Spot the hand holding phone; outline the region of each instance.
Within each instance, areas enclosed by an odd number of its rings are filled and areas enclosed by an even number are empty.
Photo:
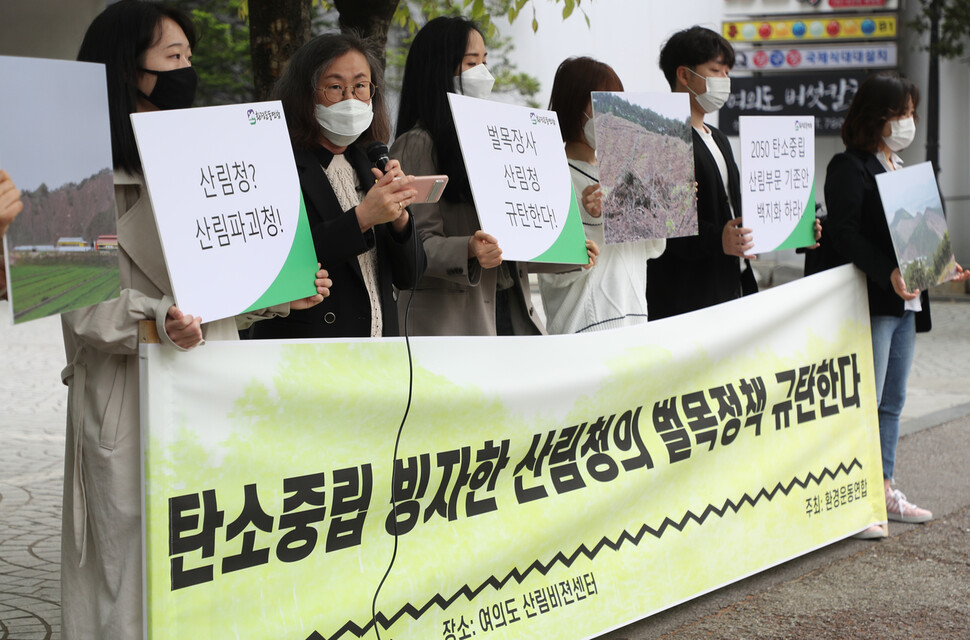
[[[418,192],[411,204],[416,205],[428,203],[436,203],[440,198],[448,181],[448,175],[430,175],[426,176],[415,176],[414,180],[409,186]]]

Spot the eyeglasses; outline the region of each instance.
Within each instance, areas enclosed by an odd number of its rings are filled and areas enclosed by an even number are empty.
[[[328,101],[334,103],[339,102],[343,100],[348,90],[352,90],[352,96],[361,101],[368,101],[372,99],[377,92],[377,88],[375,84],[369,81],[356,82],[352,87],[348,87],[338,84],[333,84],[317,88],[317,92],[322,92]]]

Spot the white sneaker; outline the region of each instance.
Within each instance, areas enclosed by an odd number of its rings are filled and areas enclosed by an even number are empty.
[[[856,539],[880,539],[888,537],[888,526],[884,525],[874,524],[867,528],[851,536]]]

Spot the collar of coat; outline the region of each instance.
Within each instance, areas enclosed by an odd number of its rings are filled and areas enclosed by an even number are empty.
[[[153,210],[143,176],[139,174],[131,174],[122,170],[114,169],[114,182],[116,189],[116,200],[119,196],[118,188],[133,187],[137,189],[137,200],[125,211],[123,202],[115,202],[118,209],[117,228],[119,245],[136,265],[163,294],[172,296],[172,289],[166,266]]]

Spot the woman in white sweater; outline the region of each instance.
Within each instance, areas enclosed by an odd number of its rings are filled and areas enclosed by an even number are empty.
[[[623,91],[622,82],[609,65],[587,57],[568,58],[559,66],[554,81],[549,108],[557,112],[565,144],[565,149],[587,239],[595,242],[600,248],[596,268],[559,274],[539,274],[540,291],[546,314],[547,332],[562,334],[609,329],[647,322],[646,282],[647,260],[659,256],[667,245],[664,238],[610,245],[605,245],[601,204],[602,200],[593,133],[591,91]]]

